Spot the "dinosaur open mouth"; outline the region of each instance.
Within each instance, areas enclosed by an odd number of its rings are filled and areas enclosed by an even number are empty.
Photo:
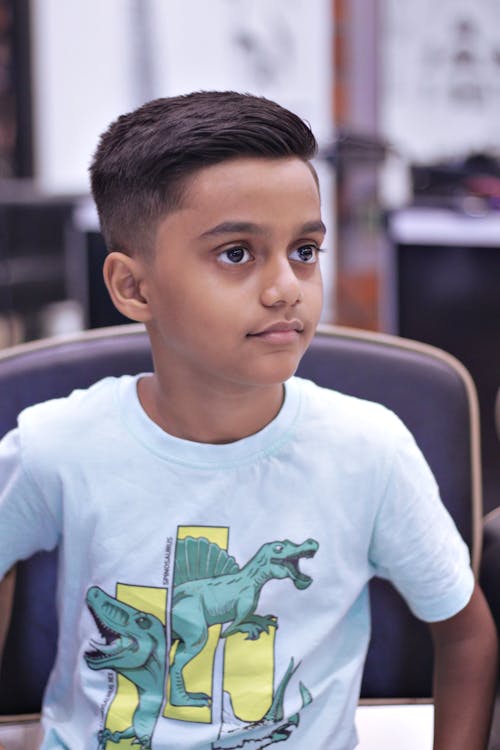
[[[108,660],[114,657],[118,657],[123,651],[128,650],[135,643],[135,639],[128,637],[124,637],[102,621],[93,609],[89,606],[90,611],[102,637],[105,642],[99,642],[91,639],[92,650],[86,651],[84,655],[88,662],[96,665],[101,661]]]
[[[301,572],[299,568],[299,563],[301,558],[310,558],[314,556],[317,551],[312,549],[301,552],[295,556],[291,556],[285,559],[272,558],[271,562],[285,567],[288,571],[296,587],[300,589],[305,589],[310,585],[312,581],[311,577]]]

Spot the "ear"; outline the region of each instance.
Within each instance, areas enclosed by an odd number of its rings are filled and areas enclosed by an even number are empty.
[[[113,251],[107,255],[103,268],[103,274],[105,283],[113,303],[122,314],[134,321],[144,323],[150,320],[150,314],[148,302],[144,292],[144,263],[121,252]]]

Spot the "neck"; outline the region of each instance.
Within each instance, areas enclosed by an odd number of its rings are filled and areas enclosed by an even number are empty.
[[[248,577],[252,582],[255,588],[259,590],[267,581],[274,577],[267,562],[263,560],[261,556],[260,557],[258,552],[242,569],[240,572],[244,572],[248,574]]]
[[[191,388],[189,382],[182,378],[177,382],[157,372],[153,375],[139,380],[138,391],[139,399],[144,410],[152,420],[168,433],[176,437],[197,442],[217,444],[230,443],[256,433],[273,420],[280,410],[283,400],[283,387],[281,383],[263,386],[241,386],[228,388],[211,383],[209,379],[201,387]]]

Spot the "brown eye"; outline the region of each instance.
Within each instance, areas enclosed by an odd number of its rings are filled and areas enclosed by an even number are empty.
[[[243,248],[233,248],[227,251],[227,256],[230,261],[235,263],[239,263],[244,257],[245,252]]]
[[[318,252],[318,248],[314,245],[305,245],[298,248],[291,253],[291,259],[307,264],[311,264],[316,261]]]
[[[235,246],[226,250],[225,250],[218,256],[220,261],[226,264],[232,264],[234,265],[246,263],[251,257],[249,252],[246,248],[239,246]]]

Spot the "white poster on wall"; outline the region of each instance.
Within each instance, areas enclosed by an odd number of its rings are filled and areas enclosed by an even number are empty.
[[[309,120],[320,141],[332,138],[332,31],[331,4],[329,0],[212,0],[208,3],[198,0],[153,0],[153,26],[154,48],[165,52],[157,57],[159,79],[167,85],[169,93],[180,93],[197,89],[223,88],[256,93],[276,100]]]
[[[405,154],[421,162],[468,154],[473,151],[500,150],[500,14],[500,0],[417,0],[384,0],[382,4],[381,44],[382,65],[380,110],[383,134]]]

